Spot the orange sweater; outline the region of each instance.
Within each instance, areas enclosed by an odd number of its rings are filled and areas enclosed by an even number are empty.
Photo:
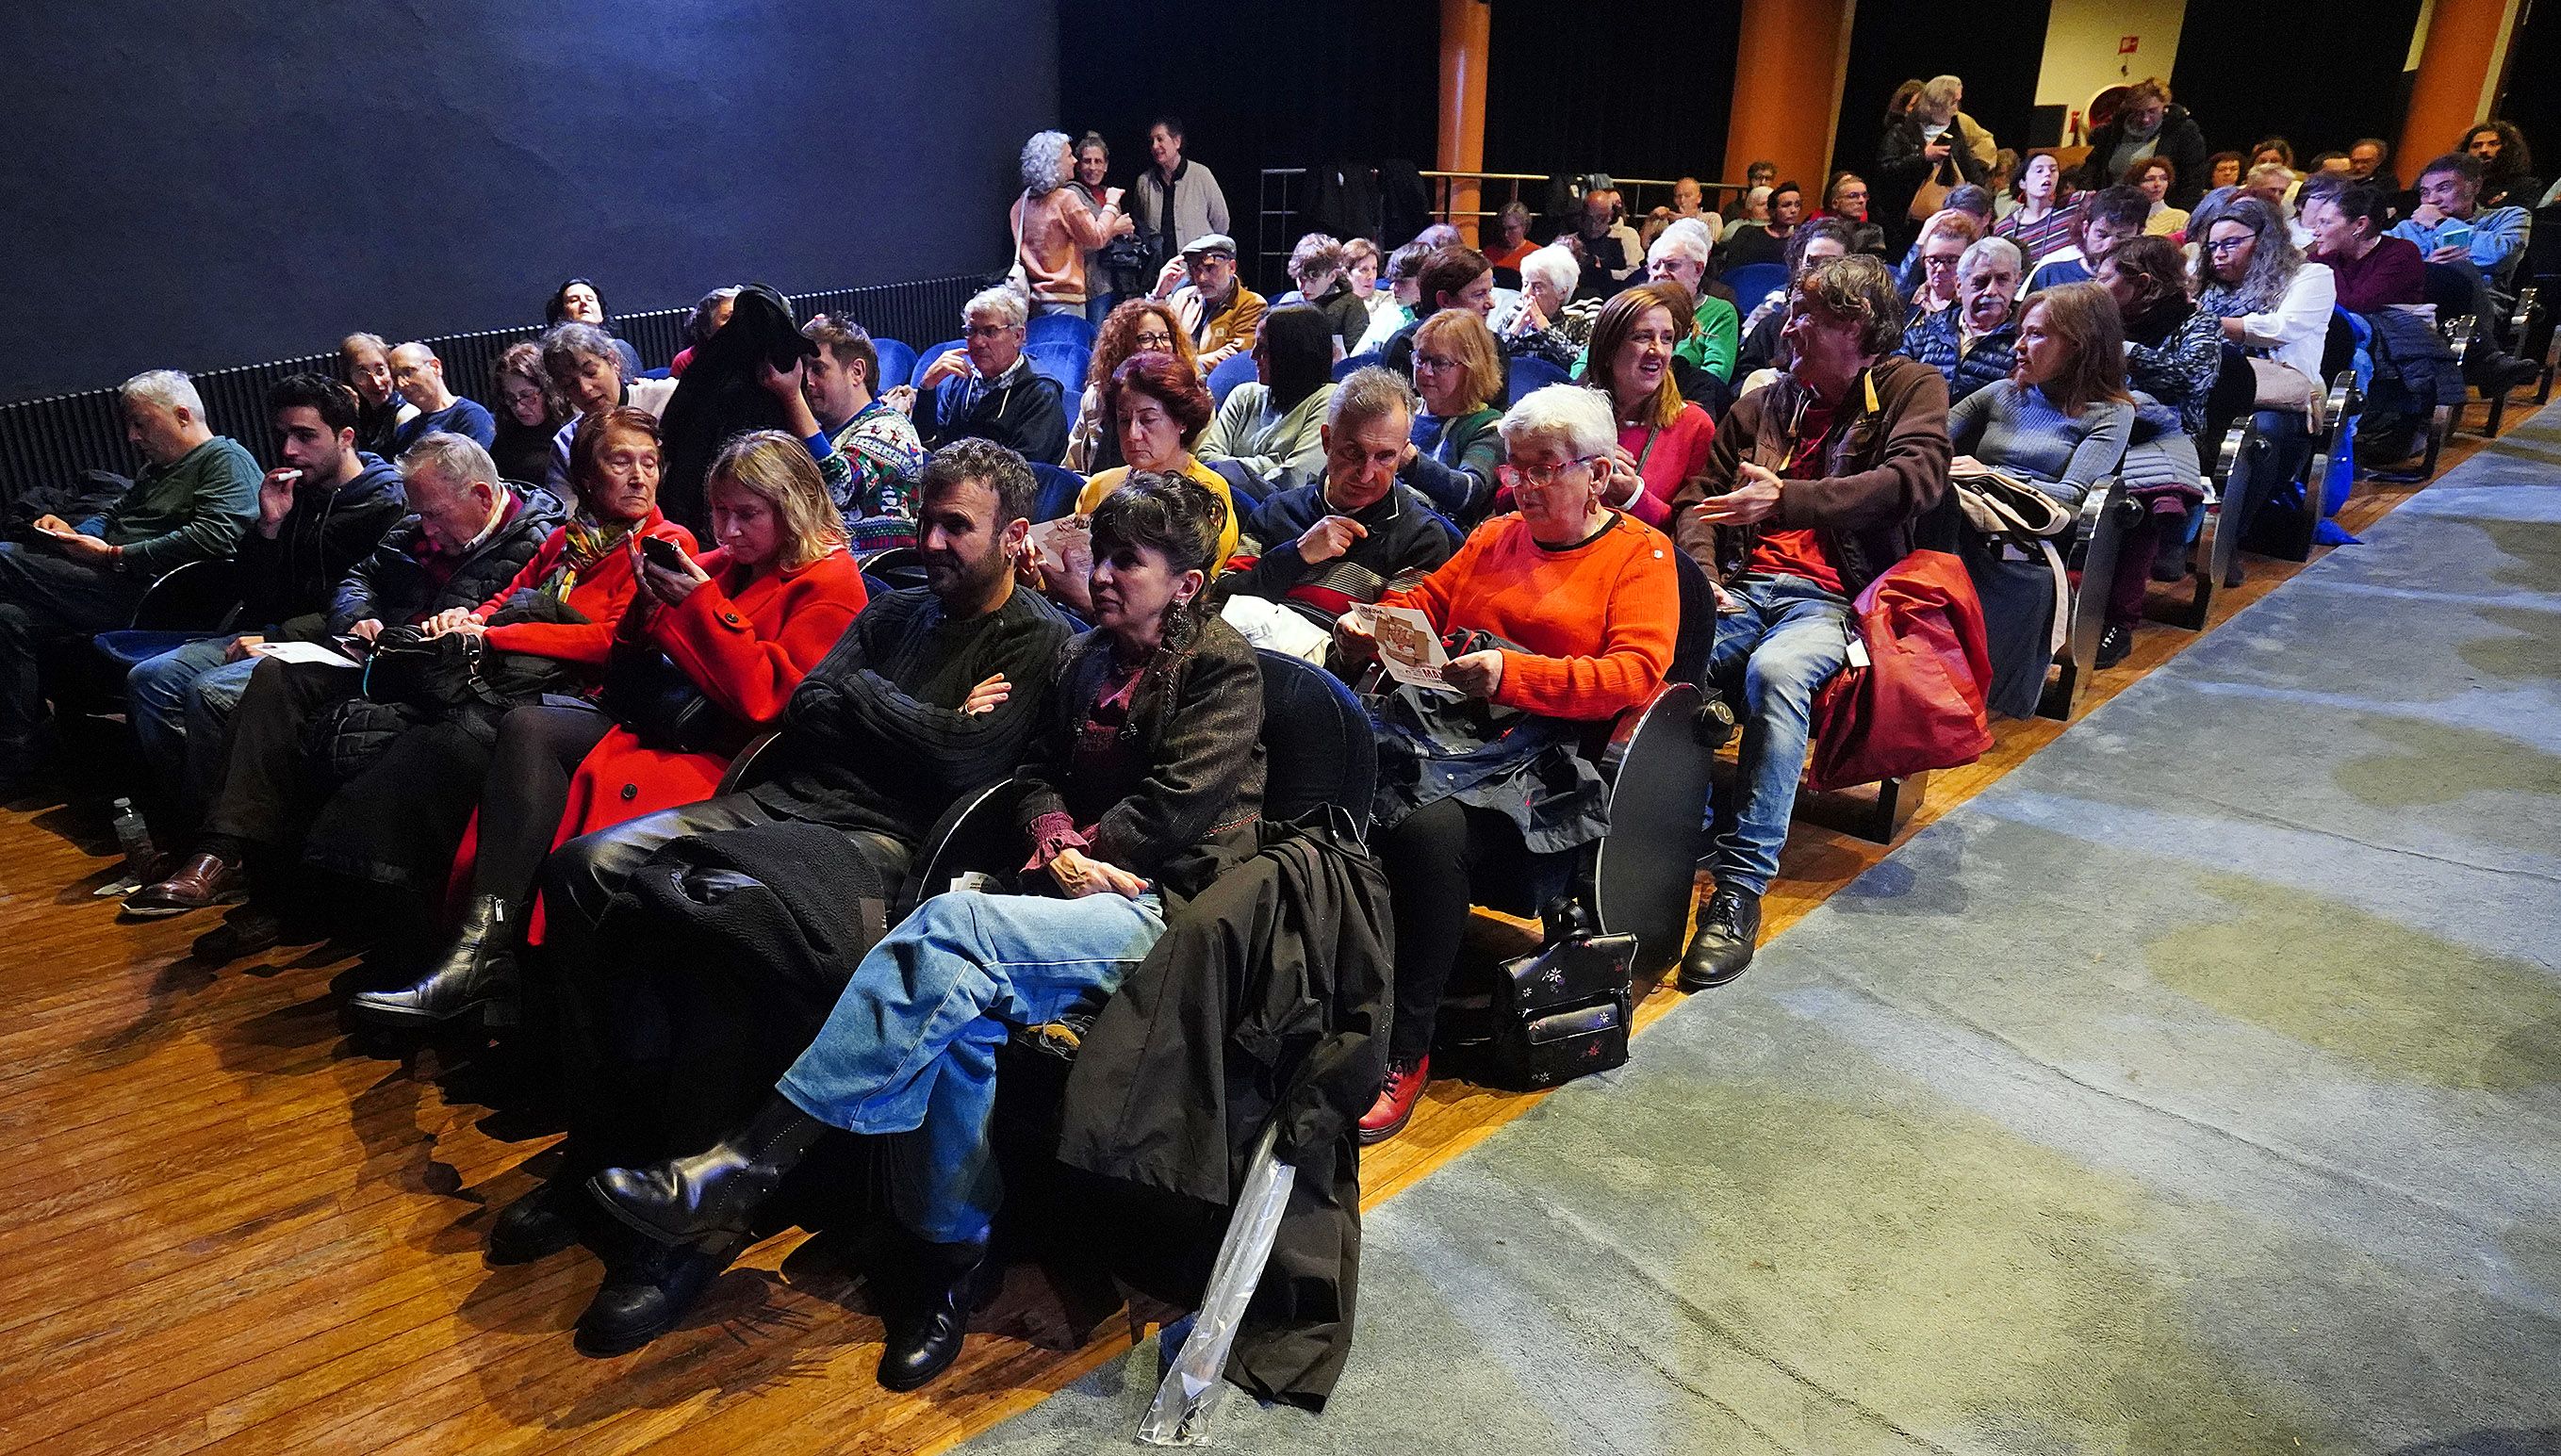
[[[619,622],[637,589],[627,547],[607,552],[573,587],[566,602],[588,619],[585,623],[518,622],[488,629],[487,644],[492,648],[550,657],[601,670],[606,663]],[[498,612],[518,590],[541,585],[558,569],[566,553],[567,527],[556,529],[514,578],[474,612],[484,620]],[[690,556],[699,550],[689,530],[664,519],[654,508],[635,530],[674,542]]]
[[[1384,603],[1418,608],[1443,632],[1475,627],[1527,649],[1507,652],[1493,702],[1548,717],[1584,721],[1605,720],[1647,701],[1660,686],[1669,667],[1678,627],[1679,597],[1670,540],[1638,520],[1622,514],[1596,539],[1567,551],[1539,547],[1519,515],[1503,515],[1480,524],[1452,559],[1412,589],[1387,593]]]

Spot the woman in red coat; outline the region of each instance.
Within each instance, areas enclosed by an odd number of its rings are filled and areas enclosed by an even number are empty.
[[[683,552],[650,560],[636,536],[616,555],[640,584],[617,619],[603,623],[599,665],[609,653],[662,653],[701,693],[724,726],[717,748],[686,749],[655,742],[589,706],[518,708],[504,718],[475,828],[456,865],[457,879],[467,871],[471,891],[457,937],[410,988],[355,997],[357,1015],[380,1024],[414,1026],[447,1021],[485,1004],[512,999],[519,920],[532,899],[544,858],[565,839],[713,795],[736,745],[778,719],[800,680],[834,645],[866,603],[864,583],[820,475],[802,443],[779,431],[760,431],[731,440],[709,473],[708,492],[719,549],[697,563]]]

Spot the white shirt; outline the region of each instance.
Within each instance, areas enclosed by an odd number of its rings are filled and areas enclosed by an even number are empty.
[[[2297,272],[2274,310],[2242,316],[2245,348],[2293,366],[2317,383],[2320,379],[2329,321],[2336,305],[2335,281],[2328,265],[2306,261]]]

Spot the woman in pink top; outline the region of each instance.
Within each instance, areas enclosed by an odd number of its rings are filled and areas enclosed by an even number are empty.
[[[1595,321],[1585,362],[1584,384],[1607,395],[1620,430],[1613,481],[1630,482],[1635,494],[1608,501],[1659,529],[1668,526],[1671,499],[1684,480],[1703,471],[1716,427],[1702,407],[1683,399],[1673,378],[1674,351],[1693,326],[1688,292],[1674,283],[1652,283],[1626,289],[1610,300]]]
[[[1030,307],[1034,313],[1085,314],[1087,301],[1086,254],[1115,236],[1134,231],[1135,223],[1111,203],[1094,211],[1081,191],[1068,185],[1075,178],[1075,158],[1068,136],[1053,130],[1034,134],[1025,145],[1019,164],[1024,190],[1010,210],[1010,224],[1017,241],[1016,255],[1030,289]]]

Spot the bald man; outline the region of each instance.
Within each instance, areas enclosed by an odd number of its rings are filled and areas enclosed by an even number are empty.
[[[401,423],[394,432],[393,453],[396,458],[428,433],[442,431],[464,435],[488,449],[495,441],[494,417],[480,404],[454,395],[445,382],[440,361],[427,345],[413,341],[399,346],[390,353],[390,370],[396,390],[420,412]]]

